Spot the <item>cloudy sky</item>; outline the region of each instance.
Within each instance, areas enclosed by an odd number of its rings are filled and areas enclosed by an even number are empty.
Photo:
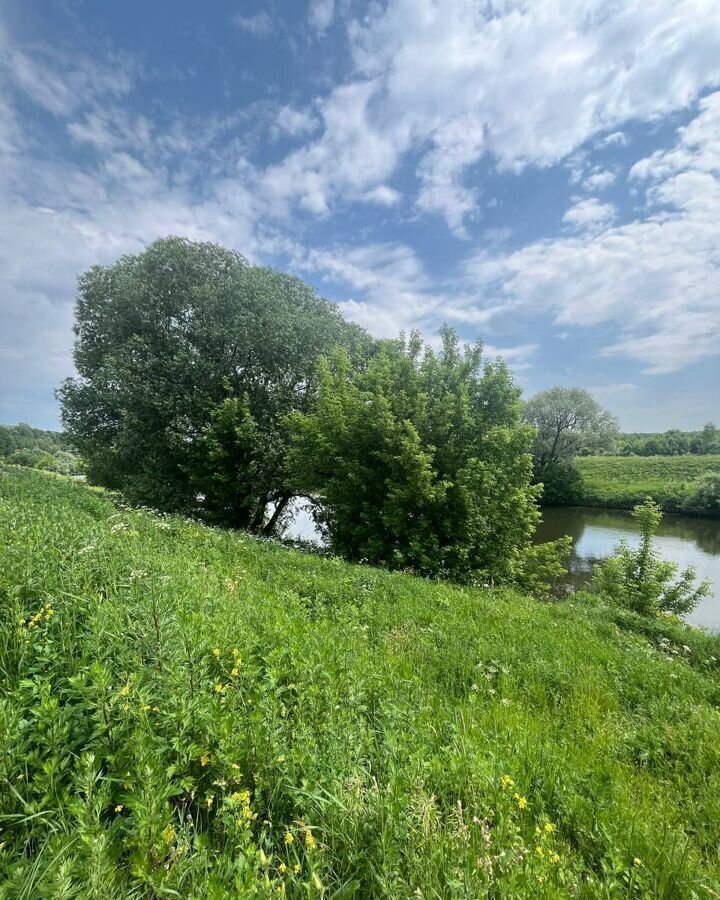
[[[720,7],[717,0],[298,0],[171,0],[54,0],[4,0],[0,5],[0,421],[57,426],[53,389],[72,371],[72,321],[75,278],[86,266],[135,251],[157,236],[172,234],[219,241],[257,261],[297,273],[378,337],[417,327],[430,339],[444,320],[507,359],[527,394],[557,384],[586,386],[632,430],[690,428],[720,417]]]

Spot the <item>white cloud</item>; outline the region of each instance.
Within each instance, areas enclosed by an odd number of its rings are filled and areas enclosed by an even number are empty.
[[[503,171],[555,164],[591,138],[633,119],[650,120],[689,105],[703,88],[720,81],[720,5],[712,0],[631,0],[609,8],[605,0],[539,1],[508,0],[491,8],[474,0],[391,0],[384,6],[374,5],[364,18],[348,26],[355,68],[352,80],[332,91],[320,105],[326,131],[317,141],[272,170],[273,189],[307,208],[324,214],[337,197],[368,195],[375,183],[386,182],[408,150],[420,151],[418,209],[442,214],[458,234],[479,201],[477,191],[463,182],[470,167],[488,152]],[[604,137],[605,143],[618,143],[625,138],[617,130]]]
[[[616,181],[617,175],[614,171],[607,169],[603,169],[597,168],[590,173],[583,181],[583,186],[586,190],[593,191],[603,190],[607,188]]]
[[[593,228],[580,234],[535,242],[511,254],[479,254],[467,262],[469,280],[519,315],[523,313],[550,313],[557,324],[587,327],[607,323],[615,327],[618,336],[602,349],[603,355],[629,357],[640,361],[648,374],[674,372],[698,360],[717,355],[720,347],[720,221],[716,213],[720,205],[720,171],[716,124],[720,111],[720,92],[701,101],[699,115],[679,133],[677,145],[665,154],[656,154],[634,167],[635,177],[654,178],[647,191],[648,209],[644,217],[622,225],[613,225],[600,215],[602,205],[597,200],[578,203],[564,217],[578,224],[593,222]]]
[[[257,37],[266,37],[273,33],[274,28],[272,19],[267,12],[262,11],[255,14],[246,16],[239,14],[233,16],[232,21],[235,26],[242,31],[247,32]]]
[[[296,137],[306,135],[315,131],[319,124],[318,119],[311,111],[298,109],[285,105],[280,108],[274,122],[274,130],[277,135],[287,134],[292,137]]]
[[[602,203],[596,198],[588,198],[577,202],[567,210],[563,217],[564,222],[579,229],[583,229],[601,225],[606,225],[616,217],[616,209],[613,203]]]
[[[322,33],[330,26],[333,20],[335,12],[335,5],[334,0],[310,0],[309,11],[309,20],[313,28]]]

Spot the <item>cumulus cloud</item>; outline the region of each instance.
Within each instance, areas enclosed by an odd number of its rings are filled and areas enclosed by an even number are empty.
[[[404,154],[420,148],[418,209],[441,214],[459,235],[480,198],[464,181],[470,167],[488,153],[502,171],[555,164],[593,137],[611,131],[603,140],[607,145],[625,140],[617,126],[631,119],[650,120],[689,105],[705,86],[720,81],[720,6],[711,0],[659,0],[653,4],[632,0],[611,8],[602,0],[582,0],[560,4],[553,0],[538,0],[532,4],[511,0],[493,9],[470,0],[390,0],[348,26],[355,69],[349,81],[332,91],[321,104],[325,132],[300,155],[292,155],[273,171],[274,187],[307,208],[325,213],[333,200],[350,189],[356,197],[369,192],[375,183],[390,178]]]
[[[559,325],[585,327],[608,323],[614,326],[618,336],[600,351],[607,356],[623,356],[639,360],[650,375],[676,371],[696,361],[717,354],[720,343],[720,221],[716,215],[720,204],[720,147],[716,141],[720,119],[720,91],[702,100],[699,115],[685,128],[680,130],[675,148],[640,161],[633,169],[636,178],[648,178],[646,215],[623,225],[612,225],[597,200],[578,202],[564,217],[579,225],[590,221],[597,226],[576,235],[538,241],[509,254],[488,256],[485,252],[467,260],[467,276],[497,302],[498,297],[518,311],[548,312]]]
[[[605,225],[613,220],[616,215],[616,209],[613,203],[602,203],[596,198],[588,198],[577,202],[567,210],[563,217],[563,222],[580,229],[585,229],[600,225]]]

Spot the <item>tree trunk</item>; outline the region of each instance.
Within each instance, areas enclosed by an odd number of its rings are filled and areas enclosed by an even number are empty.
[[[282,495],[276,504],[274,512],[265,526],[262,531],[262,534],[268,536],[273,534],[275,527],[280,516],[286,507],[292,496],[291,494],[287,493]]]

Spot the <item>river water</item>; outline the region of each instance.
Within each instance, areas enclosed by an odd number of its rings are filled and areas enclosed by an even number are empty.
[[[550,541],[567,534],[573,538],[573,551],[570,563],[570,582],[581,587],[589,578],[593,564],[611,555],[617,542],[624,538],[632,546],[637,546],[640,532],[629,512],[591,508],[548,508],[543,510],[543,520],[536,534],[536,542]],[[687,617],[688,621],[713,631],[720,631],[720,521],[666,514],[659,528],[654,543],[661,558],[678,563],[682,569],[690,565],[695,567],[699,579],[707,579],[711,585],[711,594]]]
[[[550,541],[568,534],[573,538],[573,548],[568,581],[579,588],[589,580],[593,564],[610,556],[619,540],[624,537],[631,546],[637,546],[639,534],[636,524],[629,512],[589,508],[549,508],[543,510],[543,520],[534,538],[538,542]],[[655,547],[662,558],[676,562],[682,568],[693,565],[699,579],[708,579],[711,584],[711,596],[706,597],[694,612],[687,617],[690,622],[713,631],[720,631],[720,521],[675,515],[665,515],[655,539]],[[295,519],[287,530],[286,536],[318,544],[322,542],[307,507],[299,501],[295,507]]]

